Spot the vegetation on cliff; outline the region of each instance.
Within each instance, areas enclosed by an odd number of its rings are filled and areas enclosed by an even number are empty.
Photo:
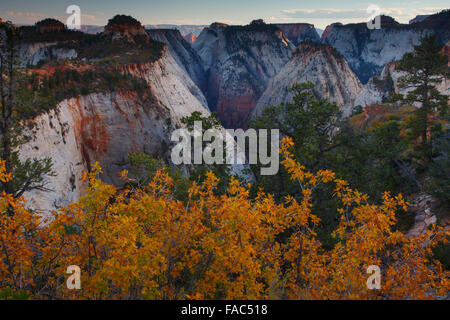
[[[23,160],[19,158],[19,146],[26,142],[23,131],[24,110],[32,108],[31,104],[24,104],[18,91],[20,87],[18,79],[19,79],[16,69],[16,47],[19,30],[14,25],[7,23],[1,23],[0,30],[4,36],[0,44],[0,158],[3,164],[4,168],[8,173],[8,179],[0,179],[0,191],[8,195],[9,198],[16,199],[22,197],[25,192],[32,190],[46,190],[46,176],[53,176],[51,158],[37,159],[27,159]],[[16,212],[15,207],[11,204],[5,207],[1,215],[13,216]]]
[[[131,16],[127,15],[122,15],[118,14],[120,15],[116,15],[112,18],[108,20],[108,22],[107,26],[118,25],[124,25],[137,26],[141,26],[141,23],[136,19]]]
[[[148,86],[145,80],[136,77],[113,68],[106,69],[94,68],[88,65],[86,69],[80,68],[56,65],[58,66],[52,66],[52,73],[46,73],[47,69],[42,69],[32,70],[21,78],[16,94],[19,99],[22,106],[22,115],[23,119],[33,118],[43,112],[47,112],[57,106],[57,104],[63,100],[88,95],[92,93],[103,93],[124,90],[133,90],[142,93]],[[46,68],[51,68],[47,64]]]

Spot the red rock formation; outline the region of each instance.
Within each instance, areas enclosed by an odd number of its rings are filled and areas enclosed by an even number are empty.
[[[228,127],[239,128],[247,128],[247,119],[249,119],[251,113],[258,101],[253,92],[249,92],[245,94],[228,98],[224,98],[219,101],[217,108],[217,114],[221,117],[226,119],[226,123]]]

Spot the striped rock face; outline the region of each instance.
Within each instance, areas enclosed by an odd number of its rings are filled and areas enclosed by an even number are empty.
[[[210,109],[217,112],[218,116],[226,128],[245,128],[250,115],[267,86],[270,78],[274,77],[291,58],[295,50],[295,46],[287,38],[280,29],[273,25],[261,24],[235,27],[216,23],[203,31],[192,46],[202,58],[207,75],[207,98]]]

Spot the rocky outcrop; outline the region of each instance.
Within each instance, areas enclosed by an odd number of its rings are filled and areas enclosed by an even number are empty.
[[[344,116],[349,115],[352,110],[354,99],[362,87],[361,83],[340,54],[330,46],[312,42],[307,40],[298,47],[294,56],[269,83],[267,88],[259,100],[252,116],[254,117],[261,114],[265,106],[274,105],[292,101],[293,93],[289,90],[294,84],[311,81],[315,86],[313,92],[317,97],[324,98],[337,103],[340,106]]]
[[[194,33],[190,33],[182,37],[190,44],[193,44],[197,38],[197,37]]]
[[[444,215],[443,212],[447,210],[441,204],[428,194],[420,193],[415,196],[411,202],[408,210],[414,214],[414,222],[412,228],[406,233],[406,237],[412,237],[419,236],[425,233],[433,224],[437,224],[441,226],[446,230],[450,230],[450,219],[447,211]]]
[[[82,193],[83,187],[81,179],[83,172],[87,171],[87,166],[82,154],[80,145],[76,138],[75,129],[72,112],[67,106],[67,104],[63,102],[64,107],[58,107],[48,113],[31,120],[34,129],[25,131],[25,134],[32,137],[32,140],[20,147],[20,158],[25,159],[34,158],[39,159],[50,157],[52,161],[55,176],[47,177],[47,183],[46,187],[49,191],[34,190],[25,193],[25,197],[27,201],[27,205],[41,215],[49,217],[50,211],[78,200]]]
[[[42,61],[56,60],[63,59],[72,59],[77,58],[78,54],[76,50],[72,48],[66,48],[59,46],[57,42],[36,42],[34,43],[24,43],[19,45],[18,51],[18,55],[19,65],[22,67],[29,66],[33,66],[37,64]]]
[[[408,74],[405,72],[396,70],[398,63],[396,62],[390,62],[385,65],[380,75],[373,76],[359,93],[354,101],[354,105],[365,107],[370,105],[382,103],[389,99],[392,94],[396,93],[407,94],[408,91],[413,90],[410,88],[401,88],[399,85],[399,79]],[[450,95],[450,80],[447,78],[443,78],[441,82],[436,85],[436,87],[441,94]],[[442,49],[441,53],[449,56],[450,50],[450,41]]]
[[[147,31],[151,39],[167,44],[170,53],[181,68],[186,71],[198,87],[205,93],[206,88],[206,75],[201,58],[186,40],[184,40],[179,31],[174,29],[156,29]]]
[[[418,44],[423,36],[431,34],[437,34],[438,40],[444,43],[448,41],[450,36],[450,12],[444,12],[439,14],[433,15],[422,21],[409,25],[396,23],[392,18],[383,16],[381,20],[381,29],[368,30],[366,23],[352,24],[343,25],[338,23],[328,26],[322,36],[322,41],[336,48],[345,58],[352,69],[364,85],[373,76],[380,73],[384,67],[389,62],[399,60],[405,53],[413,50],[414,46]]]
[[[319,42],[321,40],[316,30],[312,24],[304,23],[289,23],[285,24],[273,24],[279,28],[288,39],[297,47],[301,42],[308,40]]]
[[[395,70],[396,63],[389,62],[383,69],[380,75],[373,76],[359,93],[356,98],[354,102],[354,106],[360,106],[364,107],[368,106],[382,103],[386,101],[392,94],[400,91],[400,88],[398,86],[398,79],[405,74],[401,72]]]
[[[208,105],[212,111],[216,111],[223,124],[227,128],[239,128],[246,127],[248,118],[271,78],[276,75],[279,71],[290,59],[295,49],[293,45],[276,26],[263,24],[251,24],[247,26],[228,26],[224,24],[216,23],[203,31],[193,46],[203,60],[207,74],[207,93]]]

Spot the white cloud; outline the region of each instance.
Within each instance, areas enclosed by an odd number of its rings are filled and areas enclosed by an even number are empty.
[[[362,22],[366,21],[369,15],[366,11],[366,8],[350,9],[335,9],[297,9],[281,10],[281,16],[290,19],[300,19],[304,20],[311,19],[332,19],[336,21],[343,21],[359,19],[358,21]],[[402,22],[406,22],[418,15],[429,14],[435,13],[446,8],[440,7],[426,7],[418,9],[390,8],[380,8],[382,14],[389,15]]]
[[[357,18],[362,16],[367,15],[365,10],[359,9],[352,10],[336,9],[294,9],[290,10],[281,10],[281,14],[291,18],[308,19],[308,18],[313,19],[326,19],[335,18],[340,19]]]

